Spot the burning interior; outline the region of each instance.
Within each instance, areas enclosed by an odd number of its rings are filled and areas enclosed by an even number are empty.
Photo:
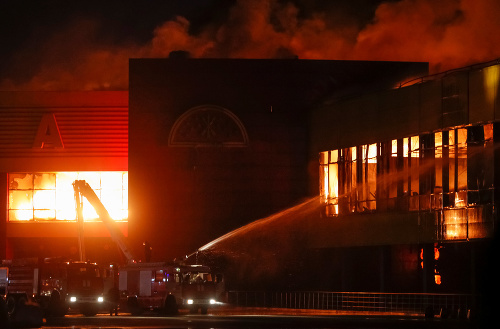
[[[57,172],[9,173],[8,178],[9,185],[8,196],[8,222],[33,221],[76,221],[75,197],[72,184],[75,180],[85,180],[90,184],[108,211],[111,217],[116,221],[128,221],[128,172]],[[97,221],[99,217],[88,201],[84,198],[83,215],[85,221]]]
[[[403,138],[367,145],[349,147],[320,153],[320,192],[326,216],[332,216],[375,211],[409,211],[434,212],[437,224],[437,240],[447,240],[483,238],[493,235],[493,123],[463,127]]]

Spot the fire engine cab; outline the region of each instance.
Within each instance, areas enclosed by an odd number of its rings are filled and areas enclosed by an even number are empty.
[[[119,290],[121,294],[120,307],[136,315],[140,314],[146,310],[158,311],[167,314],[176,314],[179,307],[187,309],[192,313],[200,310],[202,314],[206,314],[209,307],[213,307],[219,304],[224,291],[222,276],[213,274],[208,266],[196,265],[179,265],[163,263],[137,263],[121,267],[119,273]]]
[[[0,288],[5,296],[8,314],[12,315],[20,305],[30,302],[37,302],[44,311],[46,316],[64,316],[70,309],[88,316],[94,315],[101,309],[104,302],[103,289],[103,282],[100,269],[97,264],[86,262],[75,262],[58,259],[49,259],[25,258],[23,259],[3,260],[0,269]]]

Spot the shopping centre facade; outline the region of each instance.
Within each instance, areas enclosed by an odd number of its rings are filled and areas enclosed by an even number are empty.
[[[319,195],[319,207],[308,219],[303,248],[307,256],[290,276],[299,276],[304,267],[313,274],[318,288],[341,291],[473,291],[495,232],[498,177],[496,162],[500,160],[498,146],[500,137],[499,64],[494,61],[427,77],[428,63],[283,60],[231,60],[170,58],[130,60],[130,86],[128,91],[0,92],[1,153],[0,164],[4,213],[0,226],[2,258],[29,257],[78,257],[78,230],[72,181],[85,178],[96,192],[139,259],[143,257],[143,243],[151,245],[153,260],[169,260],[187,255],[206,243],[234,229]],[[121,253],[91,206],[84,203],[84,233],[88,258],[100,261],[120,261]]]

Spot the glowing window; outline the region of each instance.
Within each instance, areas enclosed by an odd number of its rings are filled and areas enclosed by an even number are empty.
[[[457,181],[458,185],[457,187],[458,191],[467,189],[467,129],[463,128],[456,130],[457,138],[457,153],[458,161],[456,171],[457,169]]]
[[[338,183],[339,179],[338,166],[338,150],[334,150],[330,152],[330,159],[328,169],[328,204],[331,205],[329,212],[333,215],[338,215],[339,211],[338,206],[339,186]]]
[[[410,209],[414,210],[418,210],[418,206],[419,182],[419,174],[420,176],[419,167],[419,162],[420,153],[419,146],[420,140],[419,136],[411,136],[409,142],[410,140],[410,155],[411,161],[409,166],[410,174],[410,197],[413,198],[410,202]]]
[[[435,158],[442,158],[442,153],[443,137],[443,133],[441,132],[437,132],[434,134],[435,152]]]
[[[359,205],[360,207],[359,211],[376,210],[376,185],[377,163],[377,155],[378,149],[377,144],[372,144],[368,145],[362,145],[362,188]]]
[[[434,135],[435,152],[434,156],[434,160],[435,174],[434,172],[435,180],[434,193],[442,193],[443,191],[443,136],[443,132],[436,132]]]
[[[338,179],[338,150],[320,152],[320,193],[323,204],[324,202],[327,206],[327,211],[328,215],[338,215],[338,196],[339,192]]]
[[[13,222],[20,221],[76,221],[76,207],[73,187],[72,183],[76,180],[85,180],[93,189],[111,216],[115,220],[128,220],[128,172],[53,172],[51,173],[9,173],[9,182],[8,220]],[[85,221],[98,221],[98,216],[91,204],[84,197],[83,216]]]

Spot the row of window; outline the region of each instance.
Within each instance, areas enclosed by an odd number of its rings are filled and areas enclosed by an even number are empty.
[[[485,124],[396,139],[390,141],[320,152],[320,195],[326,207],[326,216],[362,212],[395,210],[412,211],[447,210],[476,206],[492,205],[493,201],[493,124]],[[452,212],[447,211],[449,218],[456,217]]]
[[[13,222],[22,221],[31,221],[76,220],[76,204],[74,191],[72,183],[76,180],[85,180],[93,189],[114,220],[128,220],[128,172],[49,172],[47,173],[9,173],[8,178],[9,185],[8,212],[8,220]],[[83,216],[85,221],[93,221],[98,220],[98,216],[91,204],[84,197],[83,208]]]

